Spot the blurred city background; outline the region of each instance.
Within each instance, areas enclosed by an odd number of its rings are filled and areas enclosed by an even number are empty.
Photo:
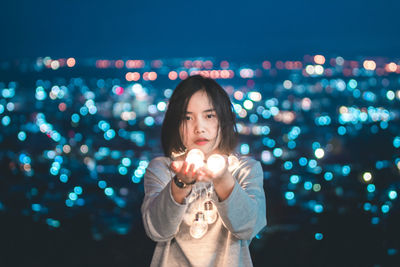
[[[399,210],[400,176],[400,62],[397,12],[400,4],[395,1],[382,1],[380,5],[370,1],[340,1],[335,5],[315,1],[274,3],[264,2],[237,2],[155,3],[154,9],[145,3],[117,1],[107,3],[100,1],[98,9],[87,3],[74,1],[42,1],[37,3],[25,0],[2,4],[0,59],[0,266],[149,266],[155,243],[146,237],[141,220],[140,207],[143,197],[143,176],[150,159],[161,155],[160,130],[168,100],[177,84],[190,75],[199,74],[216,79],[230,96],[237,118],[240,141],[237,151],[262,162],[267,203],[268,227],[253,240],[251,249],[254,266],[396,266],[400,261],[400,215]]]

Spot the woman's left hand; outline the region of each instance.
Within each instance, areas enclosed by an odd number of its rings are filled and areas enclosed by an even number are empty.
[[[222,155],[225,161],[224,167],[216,171],[214,171],[208,168],[207,164],[204,164],[204,166],[200,168],[199,169],[200,174],[197,179],[197,181],[209,182],[213,181],[216,182],[223,179],[223,178],[227,176],[229,163],[228,161],[228,157],[226,155]]]

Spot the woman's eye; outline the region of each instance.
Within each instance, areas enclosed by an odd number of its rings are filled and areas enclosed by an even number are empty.
[[[191,118],[188,116],[185,117],[186,120],[190,120]]]
[[[213,114],[209,114],[208,113],[207,118],[212,118],[216,116]]]

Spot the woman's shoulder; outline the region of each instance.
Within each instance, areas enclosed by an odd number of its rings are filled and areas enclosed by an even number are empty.
[[[233,176],[237,178],[239,183],[243,182],[244,180],[248,178],[263,177],[263,171],[261,163],[257,160],[250,156],[240,155],[236,155],[237,159],[237,164],[236,162],[235,166],[229,166],[233,169],[231,169]]]
[[[243,170],[257,168],[257,169],[261,168],[261,163],[257,160],[250,156],[243,155],[237,154],[231,154],[228,159],[231,171],[232,170]]]

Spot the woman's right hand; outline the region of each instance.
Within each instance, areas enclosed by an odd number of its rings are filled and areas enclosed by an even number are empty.
[[[185,188],[179,187],[173,182],[171,184],[172,195],[176,202],[182,204],[184,203],[184,199],[189,195],[192,189],[191,183],[196,180],[197,181],[200,174],[199,171],[195,170],[195,165],[193,164],[189,164],[185,161],[173,161],[171,164],[171,168],[176,174],[178,179],[179,179],[186,184],[188,184],[188,186],[184,187]]]
[[[201,173],[197,170],[195,168],[195,164],[191,163],[191,164],[185,161],[173,161],[171,164],[171,169],[174,171],[178,178],[186,184],[190,184],[194,182],[195,180],[197,181],[199,176]]]

